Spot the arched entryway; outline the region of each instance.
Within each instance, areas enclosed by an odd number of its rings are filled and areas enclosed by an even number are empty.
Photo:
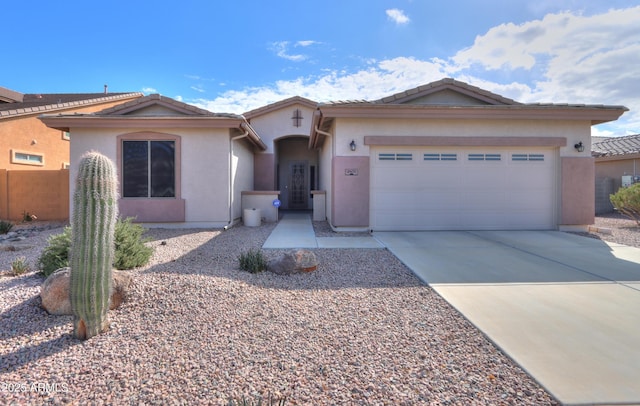
[[[318,154],[316,150],[311,150],[308,148],[309,136],[287,136],[276,140],[276,187],[280,192],[281,208],[289,210],[307,210],[312,209],[311,191],[317,188],[318,182]]]

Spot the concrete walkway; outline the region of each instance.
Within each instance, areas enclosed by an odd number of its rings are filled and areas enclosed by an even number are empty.
[[[373,233],[376,237],[402,261],[484,333],[563,404],[640,404],[640,249],[564,233],[549,231],[524,231],[444,232],[413,232]]]
[[[310,214],[304,212],[300,213],[291,212],[293,213],[285,213],[277,225],[263,245],[263,248],[275,249],[298,248],[384,248],[377,240],[370,236],[356,237],[316,237],[311,220]]]

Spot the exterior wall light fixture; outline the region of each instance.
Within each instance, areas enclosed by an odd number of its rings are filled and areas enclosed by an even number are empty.
[[[574,148],[579,152],[583,152],[585,148],[582,142],[583,141],[581,141],[574,145]]]
[[[349,143],[351,151],[355,151],[356,149],[356,145],[355,140],[352,140],[350,144]]]

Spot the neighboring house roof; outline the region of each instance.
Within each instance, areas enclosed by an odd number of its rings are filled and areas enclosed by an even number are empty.
[[[13,101],[7,101],[11,95],[7,89],[0,88],[0,119],[11,117],[12,118],[25,115],[41,114],[45,112],[50,112],[91,105],[143,96],[143,94],[138,92],[124,93],[62,93],[40,94],[21,94],[13,91]],[[16,94],[22,96],[17,98]]]
[[[171,127],[194,128],[235,128],[246,133],[249,140],[257,147],[262,150],[266,150],[266,145],[243,116],[235,114],[215,113],[157,94],[152,94],[95,113],[79,114],[60,114],[54,115],[46,114],[39,117],[47,126],[65,131],[73,127],[102,128],[114,128],[118,127],[137,128],[156,128],[160,129]]]
[[[286,107],[297,104],[301,104],[310,108],[314,109],[317,107],[318,103],[309,99],[298,96],[293,97],[289,98],[258,108],[244,113],[243,116],[249,119],[267,114],[273,111],[279,110]]]
[[[532,104],[523,104],[453,79],[447,78],[374,101],[347,101],[320,103],[313,119],[310,146],[314,148],[322,144],[324,138],[334,119],[340,117],[363,118],[391,118],[410,119],[414,118],[437,119],[526,119],[549,120],[588,120],[593,125],[615,120],[628,110],[625,106],[600,105],[536,103]]]
[[[3,103],[9,103],[22,102],[24,95],[21,93],[2,87],[0,87],[0,105],[1,107]]]
[[[633,135],[618,137],[607,137],[607,139],[593,143],[591,148],[592,156],[599,157],[616,156],[640,153],[640,134]]]

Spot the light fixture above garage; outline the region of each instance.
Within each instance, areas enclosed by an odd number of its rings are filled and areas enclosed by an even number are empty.
[[[355,151],[356,149],[356,145],[355,140],[352,140],[350,144],[349,143],[351,151]]]
[[[585,149],[583,144],[582,141],[581,141],[574,145],[574,148],[579,152],[583,152],[584,150]]]

